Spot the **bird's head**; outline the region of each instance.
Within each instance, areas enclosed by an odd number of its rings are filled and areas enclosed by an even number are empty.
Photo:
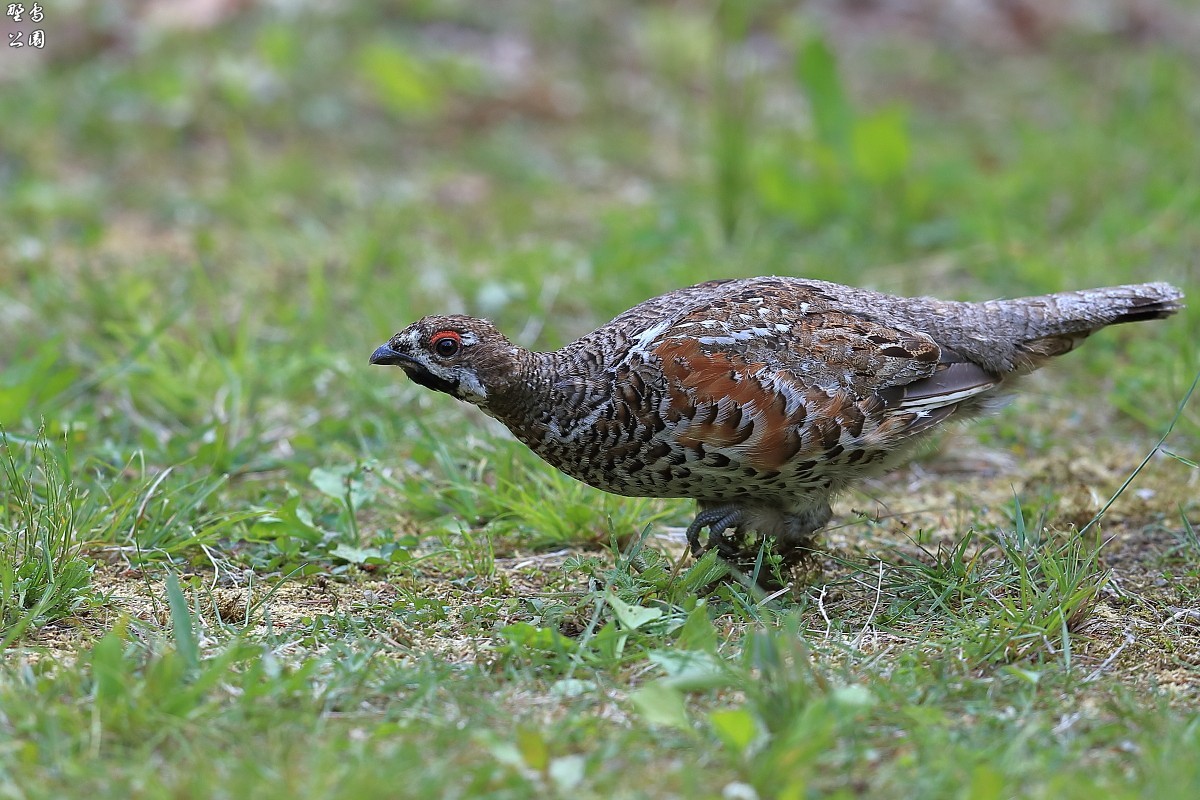
[[[521,349],[515,346],[488,321],[465,316],[428,316],[397,333],[385,344],[377,348],[370,357],[370,364],[399,366],[417,384],[444,393],[486,409],[491,394],[515,378]]]

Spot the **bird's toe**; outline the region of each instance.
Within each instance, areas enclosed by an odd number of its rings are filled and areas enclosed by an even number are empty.
[[[744,512],[741,507],[729,505],[703,509],[698,513],[687,530],[687,539],[692,555],[698,557],[706,550],[725,541],[724,532],[731,527],[735,528],[744,520]],[[701,547],[699,540],[699,532],[706,527],[710,530],[706,547]]]

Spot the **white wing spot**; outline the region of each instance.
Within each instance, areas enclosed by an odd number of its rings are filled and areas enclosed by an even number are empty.
[[[635,337],[633,346],[630,350],[645,350],[658,336],[669,328],[672,320],[666,319],[655,324],[643,331]]]
[[[973,396],[987,392],[994,388],[995,384],[989,383],[953,392],[917,399],[903,401],[895,407],[895,411],[917,411],[923,416],[939,408],[957,403]]]
[[[771,328],[755,327],[731,331],[723,335],[697,337],[698,343],[706,345],[731,345],[735,343],[757,338],[770,336],[772,332]],[[672,337],[676,338],[686,338],[684,337]]]

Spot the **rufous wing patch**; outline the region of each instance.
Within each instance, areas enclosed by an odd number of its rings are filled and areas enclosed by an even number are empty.
[[[792,401],[793,410],[788,412],[789,395],[802,397],[806,390],[783,373],[771,370],[765,363],[748,362],[736,355],[724,351],[706,352],[694,338],[672,338],[664,341],[653,351],[659,356],[667,383],[669,408],[692,419],[677,435],[677,443],[689,447],[703,446],[735,449],[739,462],[756,470],[777,470],[797,456],[803,448],[804,440],[801,429],[806,416],[805,404]]]

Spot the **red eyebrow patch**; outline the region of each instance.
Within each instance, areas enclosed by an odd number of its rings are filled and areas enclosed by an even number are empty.
[[[431,337],[430,342],[431,345],[435,345],[439,342],[445,339],[450,339],[461,344],[462,339],[460,334],[458,332],[451,330],[444,330],[436,333]]]

